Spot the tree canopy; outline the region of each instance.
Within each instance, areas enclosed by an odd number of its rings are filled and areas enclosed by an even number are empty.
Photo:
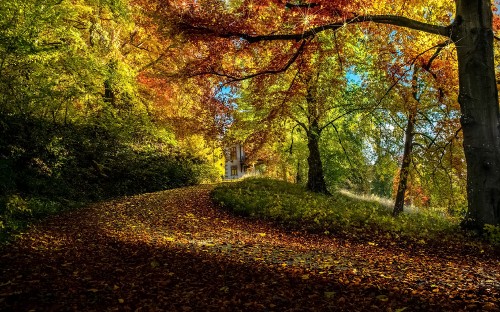
[[[82,170],[82,180],[96,187],[89,197],[102,197],[114,179],[123,178],[123,193],[133,192],[132,174],[126,170],[128,160],[157,179],[159,188],[171,184],[150,168],[159,158],[206,166],[200,179],[217,180],[222,174],[224,147],[237,141],[245,146],[247,167],[260,166],[260,172],[305,184],[310,190],[327,194],[338,188],[395,198],[395,215],[406,205],[446,207],[448,212],[462,215],[465,226],[481,231],[486,224],[499,225],[500,209],[500,135],[495,57],[499,55],[494,42],[499,21],[496,4],[489,1],[344,1],[172,0],[70,1],[7,0],[0,5],[0,92],[2,176],[2,199],[5,204],[16,198],[53,197],[53,187],[62,181],[73,189],[70,177],[75,170]],[[53,185],[41,192],[33,191],[37,185]]]
[[[412,59],[411,63],[430,64],[429,60],[439,58],[441,62],[432,62],[436,68],[446,68],[446,72],[457,71],[459,83],[459,100],[465,156],[468,169],[467,179],[468,211],[466,225],[479,229],[485,224],[499,224],[500,204],[500,155],[499,114],[493,48],[494,28],[493,10],[497,9],[488,1],[476,0],[451,3],[436,3],[397,1],[380,1],[368,3],[361,1],[326,1],[304,2],[260,1],[156,1],[157,14],[170,23],[169,32],[183,35],[186,40],[185,49],[198,49],[180,70],[184,75],[202,77],[209,75],[220,77],[229,83],[251,78],[267,79],[261,77],[286,71],[299,61],[306,50],[318,44],[316,37],[322,32],[331,36],[359,27],[365,36],[373,37],[387,35],[388,40],[395,44],[380,46],[380,54],[393,53],[393,59]],[[451,44],[456,52],[456,61],[452,61],[439,54],[449,49]],[[394,68],[388,65],[388,70],[399,70],[401,75],[408,71],[407,65]],[[341,49],[337,49],[337,54],[342,55]],[[419,43],[427,47],[421,50]]]

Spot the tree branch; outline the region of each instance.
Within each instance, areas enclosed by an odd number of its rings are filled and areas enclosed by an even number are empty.
[[[345,156],[346,156],[347,159],[352,170],[354,168],[353,163],[352,163],[350,158],[345,147],[344,146],[339,132],[336,126],[332,123],[331,125],[334,129],[337,135],[339,143],[341,146]]]
[[[313,37],[318,33],[328,30],[334,31],[351,24],[370,22],[393,25],[447,37],[451,36],[452,25],[446,26],[440,26],[422,22],[401,16],[391,15],[360,15],[352,18],[324,25],[314,27],[301,33],[287,34],[252,35],[240,32],[233,32],[221,33],[207,27],[199,27],[183,23],[181,29],[192,33],[205,34],[212,34],[219,37],[226,38],[230,38],[237,37],[245,40],[251,43],[263,41],[300,41],[304,39]]]
[[[334,32],[333,36],[335,44],[335,47],[337,54],[338,61],[339,63],[341,75],[343,72],[343,66],[342,59],[340,55],[340,51],[336,35]]]
[[[445,41],[433,47],[433,48],[437,48],[435,52],[431,58],[428,61],[423,68],[428,71],[432,63],[439,55],[443,48],[444,48],[452,43],[453,42],[449,39]]]
[[[319,129],[320,133],[322,131],[329,126],[334,124],[334,122],[341,118],[350,114],[357,111],[363,110],[367,110],[367,108],[365,107],[356,107],[358,108],[354,108],[338,116],[337,116],[331,120]]]
[[[303,51],[306,44],[308,40],[303,40],[300,46],[294,54],[282,68],[277,69],[267,70],[244,76],[239,77],[215,71],[216,70],[196,73],[186,76],[191,77],[207,75],[213,75],[230,79],[223,84],[225,85],[234,82],[241,81],[253,78],[258,76],[270,74],[277,74],[286,71],[297,59]]]
[[[298,124],[297,124],[292,128],[291,133],[291,141],[290,148],[288,150],[290,155],[294,154],[293,153],[294,138],[293,135],[294,130],[300,125]]]
[[[306,133],[309,132],[309,129],[306,124],[295,118],[291,118],[296,124],[302,128],[303,128]]]
[[[462,132],[462,126],[460,126],[455,132],[453,136],[449,139],[448,140],[442,148],[442,150],[441,154],[439,158],[439,164],[442,165],[442,161],[445,155],[446,149],[446,148],[452,144],[455,139],[458,139],[458,135],[461,130]],[[450,146],[450,150],[451,152],[451,148]]]
[[[166,54],[167,53],[162,53],[154,60],[153,60],[147,64],[143,65],[139,70],[138,72],[141,72],[151,67],[152,67],[157,64],[163,59]]]
[[[319,4],[317,3],[308,3],[296,4],[288,2],[285,5],[285,6],[287,9],[300,8],[313,8],[319,6]]]
[[[430,69],[431,62],[436,58],[439,53],[445,46],[449,44],[449,40],[446,40],[448,41],[436,45],[420,53],[412,59],[412,61],[409,65],[407,70],[406,68],[404,75],[402,75],[387,89],[385,93],[379,100],[377,106],[380,105],[385,98],[390,92],[402,79],[405,75],[413,66],[419,57],[431,50],[435,48],[437,48],[437,50],[428,62],[427,65]],[[433,75],[431,71],[426,69],[431,75]]]

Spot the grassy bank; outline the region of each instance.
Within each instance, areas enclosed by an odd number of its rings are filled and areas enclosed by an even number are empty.
[[[458,220],[434,211],[427,211],[404,214],[396,218],[391,215],[391,211],[381,203],[354,198],[338,192],[328,196],[308,192],[301,186],[285,182],[268,179],[247,179],[238,182],[222,184],[214,189],[212,196],[214,200],[223,207],[240,215],[276,221],[288,227],[306,229],[310,231],[330,233],[341,233],[369,238],[375,234],[396,239],[402,239],[425,243],[427,240],[460,235]]]

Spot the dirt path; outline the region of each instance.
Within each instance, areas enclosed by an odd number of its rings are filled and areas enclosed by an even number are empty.
[[[449,251],[430,254],[424,249],[410,250],[390,245],[383,247],[374,242],[356,242],[324,235],[289,233],[264,222],[248,220],[233,216],[215,207],[209,200],[210,186],[200,186],[132,197],[96,204],[84,209],[52,218],[35,226],[14,243],[0,251],[0,310],[13,311],[289,311],[500,311],[500,265],[497,257],[473,253],[446,255]]]

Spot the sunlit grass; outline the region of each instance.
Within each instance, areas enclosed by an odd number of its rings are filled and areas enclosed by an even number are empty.
[[[361,236],[376,233],[387,235],[394,238],[414,239],[422,243],[427,239],[434,239],[446,236],[454,236],[459,234],[459,220],[446,215],[439,211],[411,209],[411,213],[405,213],[397,217],[392,216],[391,205],[390,201],[377,198],[358,196],[344,191],[334,192],[332,196],[327,196],[308,192],[301,186],[285,182],[261,178],[244,180],[233,183],[222,184],[214,189],[212,196],[214,200],[224,207],[238,214],[280,222],[288,226],[304,228],[315,231],[328,232],[357,233]]]
[[[372,194],[366,195],[368,194],[362,194],[354,193],[344,189],[340,189],[338,192],[346,196],[356,199],[365,201],[369,201],[378,203],[384,206],[388,209],[392,211],[395,203],[394,200],[388,198],[382,197]],[[419,207],[412,204],[409,205],[405,204],[403,213],[424,213],[422,214],[436,213],[441,215],[444,217],[450,217],[447,212],[446,208],[440,207],[433,207],[435,206],[427,207]]]

